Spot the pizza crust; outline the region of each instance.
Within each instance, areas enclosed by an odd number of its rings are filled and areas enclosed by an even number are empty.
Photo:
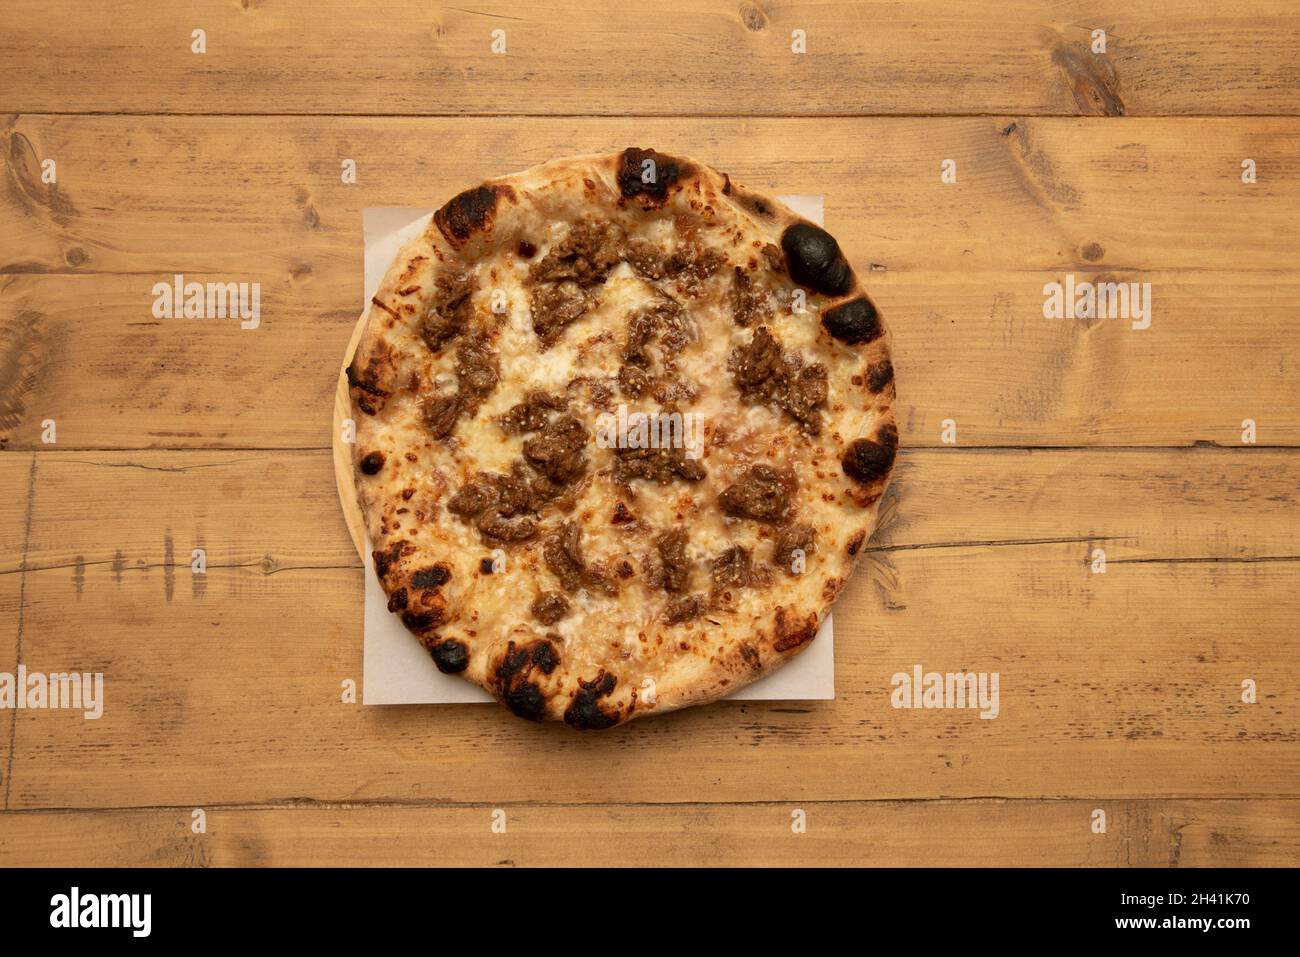
[[[354,421],[357,494],[389,607],[428,648],[440,668],[483,686],[523,717],[561,719],[578,728],[605,728],[643,715],[716,700],[778,668],[810,643],[872,532],[898,447],[888,332],[830,235],[771,198],[743,189],[709,166],[645,149],[558,160],[463,192],[437,211],[428,230],[401,251],[372,301],[348,374]],[[621,404],[636,411],[691,413],[702,423],[703,454],[693,462],[642,461],[590,440]],[[545,485],[545,495],[513,515],[463,514],[483,476],[501,476],[499,498],[521,482]],[[534,391],[563,401],[530,417],[516,409]],[[589,258],[561,256],[582,229],[596,235]],[[533,607],[551,594],[568,607],[556,621]],[[783,567],[792,543],[808,545],[798,575]],[[687,536],[683,549],[665,553],[659,543],[674,531]],[[665,402],[635,391],[642,375]],[[515,542],[487,534],[521,535],[531,521],[536,531]],[[571,419],[576,440],[565,446],[563,424]],[[633,341],[646,327],[653,329],[643,349]],[[638,328],[629,317],[659,310]],[[689,568],[685,588],[670,572]]]

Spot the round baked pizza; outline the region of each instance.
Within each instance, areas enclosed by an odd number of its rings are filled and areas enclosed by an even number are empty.
[[[579,729],[609,728],[630,719],[718,699],[782,666],[811,643],[871,534],[897,451],[893,369],[882,319],[835,239],[823,229],[700,162],[631,147],[619,153],[565,158],[468,189],[437,210],[427,230],[402,250],[372,301],[348,374],[356,431],[356,483],[377,573],[391,610],[426,648],[439,669],[484,687],[521,718],[562,720]]]

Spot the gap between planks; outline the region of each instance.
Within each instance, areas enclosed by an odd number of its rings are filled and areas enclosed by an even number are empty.
[[[38,467],[38,458],[33,452],[29,475],[29,482],[26,504],[24,538],[21,557],[14,660],[15,669],[22,662],[26,581],[35,496],[35,484]],[[4,780],[4,810],[9,810],[13,770],[13,763],[16,750],[16,734],[18,711],[13,709],[10,723]]]
[[[727,801],[512,801],[484,802],[411,800],[333,801],[303,798],[257,803],[240,802],[173,805],[122,805],[89,807],[55,806],[4,809],[0,815],[92,814],[139,813],[188,813],[198,806],[205,811],[296,811],[300,810],[417,809],[441,810],[505,808],[606,808],[610,809],[732,808],[785,807],[789,805],[804,807],[840,807],[890,805],[917,805],[990,803],[1014,805],[1065,804],[1108,802],[1131,804],[1179,802],[1196,803],[1223,802],[1246,803],[1265,801],[1300,805],[1300,796],[1273,793],[1216,795],[1187,795],[1179,793],[1161,794],[1141,797],[1104,795],[1074,796],[1003,796],[999,795],[896,797],[842,799]]]
[[[1300,117],[1300,113],[1143,113],[1133,117],[1057,112],[997,111],[949,112],[741,112],[727,113],[667,112],[660,113],[644,112],[425,112],[419,113],[317,112],[238,112],[95,110],[79,111],[23,110],[0,106],[0,115],[16,117],[120,117],[143,118],[197,117],[206,118],[269,118],[302,119],[327,118],[376,120],[471,119],[681,119],[685,120],[780,119],[1002,119],[1034,118],[1095,120],[1154,119],[1169,120],[1240,119],[1245,120],[1266,119],[1288,120]]]
[[[919,452],[968,452],[1002,454],[1007,452],[1098,453],[1149,453],[1192,452],[1209,450],[1233,452],[1271,451],[1292,452],[1300,450],[1300,444],[1270,444],[1228,445],[1202,439],[1183,444],[1159,445],[1054,445],[1043,444],[973,445],[911,444],[899,447],[899,456]],[[332,446],[244,446],[198,445],[185,447],[163,446],[128,446],[106,447],[71,446],[55,448],[18,448],[0,450],[0,454],[52,456],[71,452],[86,454],[166,453],[171,454],[240,453],[252,454],[281,452],[294,453],[332,453]],[[147,470],[177,472],[203,466],[188,466],[172,468],[128,463],[85,463],[101,467],[133,467]]]

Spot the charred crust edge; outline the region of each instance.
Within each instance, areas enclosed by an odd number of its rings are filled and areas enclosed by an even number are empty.
[[[854,279],[853,272],[834,237],[822,228],[808,222],[797,222],[787,227],[782,233],[781,246],[786,255],[787,265],[791,278],[801,285],[828,296],[841,296],[847,294],[852,287]]]
[[[891,422],[881,427],[874,439],[858,439],[851,444],[841,460],[843,470],[847,476],[858,483],[866,484],[882,479],[888,475],[894,463],[898,444],[898,435],[896,426]]]
[[[515,194],[510,186],[501,184],[489,185],[485,184],[465,191],[452,198],[434,214],[434,221],[443,235],[453,247],[459,249],[477,232],[490,233],[499,201],[504,198],[514,201]]]
[[[571,703],[564,715],[565,722],[577,730],[600,730],[608,728],[618,723],[618,717],[605,712],[600,706],[599,699],[609,696],[616,686],[617,680],[613,675],[602,671],[589,681],[579,680],[580,690],[575,694]]]
[[[856,345],[869,343],[879,338],[883,332],[878,312],[872,302],[866,296],[860,296],[823,311],[821,318],[822,325],[832,337],[848,345]]]
[[[358,367],[359,357],[347,366],[346,374],[352,397],[357,407],[369,415],[375,415],[383,406],[390,394],[378,384],[379,376],[374,366],[380,361],[373,357],[362,372]]]
[[[669,189],[677,184],[680,179],[690,174],[693,169],[688,162],[648,149],[629,147],[619,154],[616,172],[616,179],[621,195],[624,199],[640,198],[642,205],[648,209],[662,205],[667,197]],[[647,159],[653,161],[655,174],[652,182],[648,183],[643,180],[643,165]]]
[[[450,568],[444,564],[440,563],[416,570],[413,574],[411,582],[412,586],[419,589],[438,589],[452,577]]]
[[[870,390],[874,393],[883,392],[894,380],[894,371],[891,360],[886,357],[870,367],[867,374],[867,383]]]
[[[516,715],[531,720],[539,720],[546,714],[546,697],[537,682],[532,679],[534,673],[539,671],[544,675],[550,675],[560,663],[559,653],[551,641],[544,638],[521,645],[511,641],[495,670],[495,678],[501,698],[509,710]]]
[[[438,642],[431,647],[430,652],[432,658],[440,673],[453,674],[463,672],[469,663],[469,651],[465,643],[457,639],[449,639]]]

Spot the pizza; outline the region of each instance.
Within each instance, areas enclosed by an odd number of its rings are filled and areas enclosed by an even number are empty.
[[[370,303],[347,377],[356,429],[355,478],[375,570],[392,611],[424,646],[441,672],[460,675],[496,695],[515,715],[593,729],[720,698],[779,668],[811,643],[872,532],[897,450],[894,377],[886,330],[842,250],[830,233],[699,161],[631,147],[622,152],[557,160],[468,189],[437,209],[426,231],[402,249]]]

